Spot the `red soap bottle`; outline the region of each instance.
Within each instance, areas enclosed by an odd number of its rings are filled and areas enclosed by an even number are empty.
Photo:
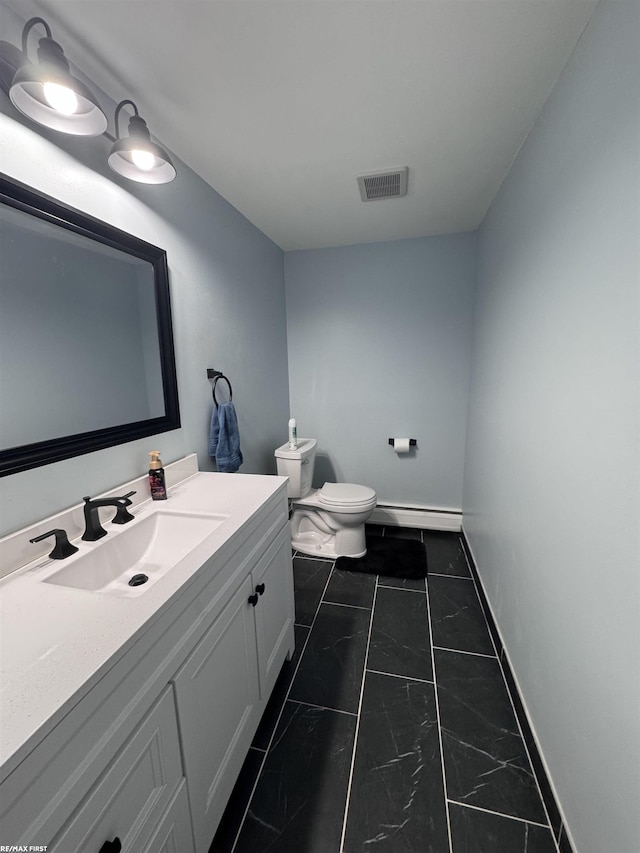
[[[152,500],[166,500],[167,496],[164,467],[158,451],[151,451],[149,454],[151,458],[149,466],[149,481]]]

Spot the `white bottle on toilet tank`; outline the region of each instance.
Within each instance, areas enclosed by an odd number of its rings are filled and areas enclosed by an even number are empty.
[[[291,418],[288,423],[289,441],[289,449],[293,450],[297,449],[298,444],[297,439],[297,426],[295,418]]]

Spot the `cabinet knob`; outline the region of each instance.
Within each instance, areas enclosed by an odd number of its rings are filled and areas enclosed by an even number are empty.
[[[122,849],[122,845],[120,840],[117,836],[113,840],[105,842],[100,849],[99,853],[119,853]]]
[[[253,594],[248,597],[248,603],[249,603],[254,607],[255,607],[257,603],[259,598],[258,594]]]
[[[255,590],[260,596],[265,592],[265,585],[266,584],[262,583],[256,585]]]

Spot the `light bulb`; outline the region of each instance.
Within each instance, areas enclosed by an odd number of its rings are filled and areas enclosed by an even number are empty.
[[[75,114],[78,108],[78,101],[75,93],[68,87],[55,83],[45,82],[43,87],[46,100],[53,109],[65,115],[71,115]]]
[[[139,169],[147,171],[153,168],[155,164],[155,158],[152,152],[137,149],[133,149],[131,152],[131,158],[133,162]]]

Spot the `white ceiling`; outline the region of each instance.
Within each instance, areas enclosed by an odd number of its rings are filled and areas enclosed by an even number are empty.
[[[134,98],[154,135],[284,250],[310,248],[474,230],[479,224],[596,6],[596,0],[21,0],[12,4],[23,16],[34,11],[46,17],[71,62],[114,99]],[[409,166],[409,189],[406,198],[362,203],[355,178],[358,172]]]

